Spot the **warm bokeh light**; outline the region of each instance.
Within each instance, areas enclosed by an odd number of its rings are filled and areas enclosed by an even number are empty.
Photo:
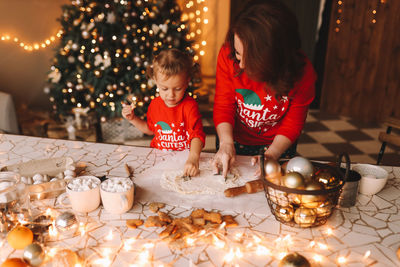
[[[26,43],[26,42],[21,41],[21,39],[15,36],[12,36],[8,34],[0,34],[0,40],[6,42],[11,40],[26,51],[30,51],[29,52],[38,50],[43,49],[49,46],[57,40],[55,37],[59,38],[62,36],[63,32],[64,31],[60,30],[56,33],[56,36],[57,37],[52,36],[48,38],[45,38],[45,40],[41,42]]]

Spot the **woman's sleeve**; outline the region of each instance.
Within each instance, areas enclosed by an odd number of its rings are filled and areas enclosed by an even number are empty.
[[[289,138],[294,143],[300,135],[303,128],[306,119],[309,106],[313,100],[315,96],[315,87],[316,75],[311,63],[307,58],[303,76],[300,81],[296,82],[294,90],[288,94],[291,102],[288,111],[283,119],[282,123],[277,132],[277,134],[283,135]]]
[[[187,112],[184,113],[187,114],[185,123],[189,126],[187,128],[189,135],[189,145],[191,141],[191,140],[196,137],[200,139],[202,142],[204,148],[205,142],[205,134],[203,130],[203,128],[202,121],[197,102],[194,100],[189,102],[188,108]]]
[[[219,124],[223,122],[229,122],[233,127],[235,120],[235,91],[233,87],[232,76],[232,61],[228,59],[229,47],[225,44],[220,50],[217,61],[216,78],[216,84],[214,104],[213,111],[213,116],[215,128]]]

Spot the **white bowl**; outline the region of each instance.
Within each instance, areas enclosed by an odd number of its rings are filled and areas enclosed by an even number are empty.
[[[382,190],[386,184],[388,177],[388,172],[384,169],[378,166],[369,164],[353,164],[352,169],[358,172],[361,176],[359,188],[359,192],[366,195],[372,195],[376,194]]]

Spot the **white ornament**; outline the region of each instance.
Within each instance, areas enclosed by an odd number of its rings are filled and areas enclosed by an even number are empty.
[[[88,39],[90,36],[89,32],[87,31],[82,31],[82,36],[84,39]]]
[[[156,35],[159,31],[160,29],[160,27],[158,25],[154,24],[153,23],[151,27],[153,31]]]
[[[92,22],[90,23],[88,24],[90,25],[88,25],[86,30],[90,31],[90,30],[94,28],[95,24]]]
[[[69,56],[67,59],[68,63],[73,64],[75,62],[75,58],[73,56]]]
[[[103,62],[103,66],[106,68],[110,66],[111,66],[111,59],[112,58],[108,57],[106,58],[105,58]]]
[[[168,29],[168,25],[166,24],[160,24],[159,26],[161,30],[165,33],[167,33]]]
[[[314,169],[312,163],[307,159],[303,157],[298,157],[291,158],[288,162],[286,168],[286,173],[293,172],[297,172],[303,175],[304,178],[307,179],[311,178],[314,172]]]
[[[94,65],[97,66],[99,66],[103,61],[103,59],[101,55],[100,54],[96,54],[95,57]]]
[[[58,71],[52,71],[48,76],[48,77],[51,81],[53,83],[57,83],[59,82],[61,78],[61,74],[60,71],[56,70]]]
[[[107,15],[107,23],[111,24],[115,23],[116,19],[116,17],[114,13],[115,12],[109,12]]]
[[[77,51],[79,48],[78,44],[74,43],[71,45],[71,49],[75,51]]]
[[[80,27],[81,30],[86,30],[87,28],[87,23],[83,22]]]

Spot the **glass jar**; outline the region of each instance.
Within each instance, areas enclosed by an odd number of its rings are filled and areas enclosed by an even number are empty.
[[[0,172],[0,233],[6,232],[19,220],[23,220],[26,214],[30,214],[29,205],[29,198],[28,189],[24,183],[20,181],[20,174],[13,172]]]

